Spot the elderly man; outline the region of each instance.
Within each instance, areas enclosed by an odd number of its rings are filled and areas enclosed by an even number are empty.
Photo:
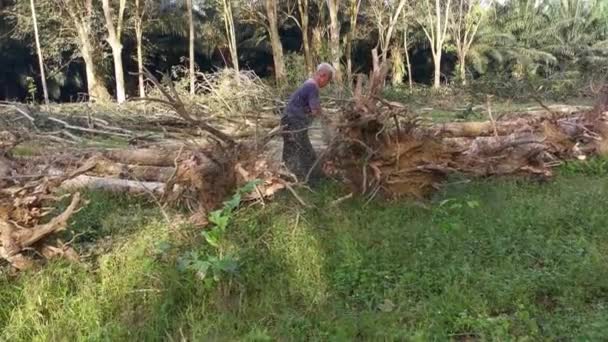
[[[333,78],[335,70],[332,66],[326,63],[322,63],[318,67],[313,77],[304,82],[291,96],[282,116],[281,121],[283,128],[283,160],[288,168],[298,179],[298,181],[317,181],[322,177],[322,173],[317,161],[316,153],[313,148],[308,135],[308,130],[314,118],[321,116],[321,109],[319,97],[319,89],[323,88],[330,83]]]

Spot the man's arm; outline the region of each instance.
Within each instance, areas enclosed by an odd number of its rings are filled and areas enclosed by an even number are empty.
[[[311,87],[308,99],[308,104],[311,111],[311,115],[314,117],[319,117],[322,113],[321,105],[320,103],[319,92],[317,87],[313,85],[311,85]]]

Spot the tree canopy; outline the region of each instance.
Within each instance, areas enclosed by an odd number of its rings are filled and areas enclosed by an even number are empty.
[[[341,85],[348,86],[354,72],[368,72],[372,67],[372,49],[376,48],[382,61],[391,62],[393,84],[399,84],[406,80],[438,87],[499,76],[503,79],[550,77],[584,80],[608,69],[608,3],[600,0],[510,0],[498,2],[491,0],[386,0],[382,1],[362,0],[339,1],[303,0],[192,0],[191,17],[187,0],[39,0],[35,2],[40,45],[51,101],[68,101],[84,99],[108,100],[108,95],[120,99],[141,95],[137,74],[143,66],[165,72],[179,65],[186,66],[190,59],[190,44],[193,51],[193,70],[208,71],[225,67],[247,69],[283,85],[290,80],[300,80],[320,61],[330,62],[342,71]],[[37,58],[32,11],[29,0],[0,0],[0,99],[42,100],[41,73]],[[192,18],[192,34],[188,19]]]

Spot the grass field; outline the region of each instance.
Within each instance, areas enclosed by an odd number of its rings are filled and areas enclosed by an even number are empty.
[[[92,202],[73,219],[72,229],[81,234],[76,245],[84,260],[79,265],[57,260],[37,270],[15,276],[0,275],[0,340],[11,341],[253,341],[296,340],[319,341],[383,340],[442,341],[571,340],[598,341],[608,336],[608,215],[604,206],[608,203],[608,164],[605,160],[564,166],[559,177],[547,184],[510,180],[454,182],[426,204],[405,201],[384,203],[352,199],[333,207],[329,203],[344,194],[336,184],[328,184],[316,194],[303,194],[313,208],[303,209],[287,194],[268,205],[245,208],[237,213],[225,239],[228,249],[240,261],[236,274],[214,284],[201,281],[194,273],[180,270],[177,260],[189,250],[205,249],[200,232],[189,226],[169,226],[157,208],[148,202],[99,193],[86,195]]]

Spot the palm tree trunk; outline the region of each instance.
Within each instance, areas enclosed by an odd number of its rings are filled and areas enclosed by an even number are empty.
[[[44,100],[46,105],[50,104],[49,103],[49,98],[44,66],[43,57],[41,49],[39,37],[37,20],[35,7],[34,0],[31,0],[30,2],[34,31],[36,46],[38,57],[41,76],[41,81],[43,89]]]

